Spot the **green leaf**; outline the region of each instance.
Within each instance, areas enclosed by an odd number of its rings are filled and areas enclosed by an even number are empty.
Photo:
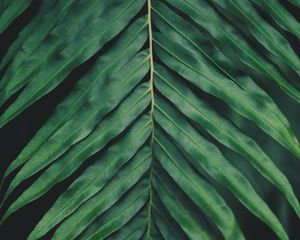
[[[46,36],[50,30],[52,30],[56,23],[61,23],[65,18],[75,0],[69,1],[68,2],[60,1],[55,6],[55,1],[49,1],[43,0],[39,9],[36,15],[32,20],[20,33],[17,38],[12,44],[4,57],[1,61],[0,67],[1,69],[12,60],[13,61],[8,69],[6,74],[3,78],[0,83],[0,89],[10,79],[6,76],[12,75],[14,71],[26,58],[26,57],[30,56],[33,51],[39,47],[41,42]],[[42,24],[42,27],[37,27]]]
[[[159,124],[174,140],[177,144],[181,146],[188,157],[189,160],[194,167],[198,169],[204,169],[204,171],[231,191],[250,211],[267,224],[283,239],[289,239],[277,218],[272,212],[266,203],[260,197],[245,177],[224,158],[215,145],[212,144],[197,133],[195,129],[191,126],[188,123],[184,118],[169,105],[162,101],[156,98],[156,104],[158,111],[155,112],[155,118]]]
[[[275,21],[283,28],[287,31],[293,34],[299,39],[300,37],[300,25],[297,21],[293,16],[293,15],[288,12],[278,1],[274,0],[269,1],[263,0],[253,0],[255,3],[259,5],[272,16],[273,20]]]
[[[104,120],[102,124],[99,124],[93,133],[83,141],[82,141],[69,150],[67,154],[63,156],[52,165],[36,180],[34,184],[23,193],[11,206],[7,211],[4,219],[21,207],[37,198],[48,191],[50,189],[56,184],[72,174],[82,163],[86,159],[100,150],[111,140],[123,131],[145,108],[150,99],[145,96],[147,94],[147,90],[143,84],[141,87],[136,90],[133,95],[128,98],[127,101],[123,102],[119,108]],[[144,125],[145,121],[147,120],[147,126],[150,126],[149,119],[141,119],[142,122],[136,126],[137,130],[147,130]],[[111,124],[113,121],[115,124]],[[12,186],[14,187],[14,181]]]
[[[232,212],[221,197],[218,194],[209,184],[198,176],[192,169],[179,151],[168,141],[166,136],[159,132],[155,141],[157,143],[155,146],[155,155],[159,160],[161,164],[174,180],[181,188],[202,210],[209,218],[214,219],[215,223],[223,234],[226,239],[244,239]],[[205,231],[203,233],[200,227],[191,220],[181,220],[182,217],[178,216],[178,221],[183,221],[180,225],[186,222],[192,221],[185,226],[187,235],[191,235],[193,240],[197,234],[198,235],[203,237],[203,239],[210,239]],[[181,207],[174,207],[168,202],[172,201],[166,196],[165,205],[169,209],[170,213],[180,211],[176,209]],[[167,192],[159,187],[164,183],[169,181],[159,179],[159,184],[157,184],[157,191],[159,192],[159,196],[162,197],[163,192]],[[158,179],[162,174],[156,174]],[[174,199],[178,199],[178,197],[174,197]],[[185,187],[189,185],[189,188]]]
[[[9,44],[0,63],[0,129],[13,129],[17,121],[11,121],[19,116],[22,124],[26,108],[35,109],[32,105],[49,94],[56,96],[55,89],[84,64],[87,68],[62,98],[53,111],[4,172],[0,185],[2,193],[0,225],[10,224],[9,218],[22,208],[40,200],[60,184],[69,183],[66,189],[60,191],[52,206],[48,206],[36,225],[25,231],[28,235],[23,239],[36,240],[49,237],[54,240],[93,239],[164,240],[212,240],[217,239],[234,240],[272,238],[276,235],[280,240],[288,240],[293,234],[293,225],[289,224],[290,206],[300,220],[300,207],[298,199],[299,186],[296,175],[300,153],[298,138],[296,107],[300,102],[300,92],[296,81],[300,71],[299,57],[295,50],[299,41],[299,20],[282,1],[272,0],[211,1],[199,0],[58,0],[52,1],[42,0],[35,13]],[[0,30],[4,39],[10,34],[12,22],[36,2],[3,0],[0,4]],[[269,228],[272,235],[248,234],[255,229]],[[300,7],[298,0],[289,0],[296,7]],[[257,226],[246,222],[255,217]],[[28,117],[40,119],[40,113]]]
[[[72,116],[84,105],[89,98],[98,99],[103,97],[100,95],[98,96],[95,90],[104,85],[106,77],[111,75],[126,63],[142,46],[146,40],[146,19],[140,19],[128,29],[111,50],[99,58],[92,70],[79,81],[73,92],[57,107],[52,116],[42,128],[37,133],[35,137],[31,141],[23,150],[18,157],[9,167],[4,175],[4,179],[12,172],[31,158],[36,151],[56,132],[69,121]],[[94,104],[98,104],[94,100]],[[112,58],[114,61],[110,62]]]
[[[8,3],[8,6],[5,6],[5,3],[2,4],[3,8],[0,8],[1,19],[0,22],[0,33],[1,33],[9,26],[12,21],[24,11],[30,4],[30,0],[20,0],[18,1],[10,1],[12,2]]]
[[[75,144],[88,136],[98,122],[108,113],[117,106],[117,105],[137,84],[148,71],[148,67],[145,62],[148,58],[148,54],[142,52],[134,58],[126,65],[125,69],[121,69],[123,75],[117,74],[111,77],[121,81],[113,81],[109,80],[108,84],[99,91],[101,98],[97,96],[91,98],[88,105],[83,105],[79,110],[77,117],[74,121],[70,120],[51,137],[48,139],[47,144],[43,146],[35,152],[35,154],[22,168],[12,182],[6,194],[10,194],[13,189],[29,177],[53,162],[71,147]],[[120,92],[117,97],[116,97],[110,93]],[[103,103],[100,109],[98,103],[100,101]],[[116,83],[112,87],[111,83]],[[72,134],[68,135],[71,130]],[[128,74],[124,75],[125,71]]]
[[[298,89],[281,76],[277,69],[262,57],[258,52],[253,50],[237,30],[223,20],[215,11],[211,6],[202,0],[201,1],[189,0],[184,1],[176,0],[170,0],[169,2],[189,16],[191,16],[193,21],[196,22],[196,26],[204,29],[206,35],[225,55],[237,64],[241,64],[245,67],[258,72],[275,81],[284,91],[296,101],[300,104],[300,93]]]
[[[246,24],[248,33],[253,35],[263,46],[269,50],[269,52],[280,58],[284,62],[285,62],[296,71],[299,76],[300,72],[300,61],[298,57],[294,52],[290,46],[287,40],[277,31],[270,25],[260,17],[253,7],[250,1],[246,0],[242,0],[238,2],[234,1],[229,1],[219,0],[217,1],[213,0],[214,3],[222,8],[222,10],[227,11],[238,17],[239,20]],[[246,30],[243,26],[242,31]],[[268,4],[270,5],[270,1]]]
[[[300,154],[300,150],[298,141],[289,128],[273,113],[272,109],[266,107],[266,101],[262,102],[251,96],[253,92],[242,89],[236,84],[217,72],[213,70],[206,60],[199,54],[192,52],[176,43],[169,41],[166,37],[161,34],[157,34],[154,39],[155,46],[161,50],[158,53],[158,57],[168,66],[173,70],[177,69],[177,72],[189,81],[206,92],[226,102],[231,107],[239,113],[254,122],[263,130],[280,143],[291,151],[298,157]],[[174,49],[179,49],[175,51]],[[245,83],[250,85],[252,87],[249,83]]]
[[[68,201],[77,198],[77,205],[81,207],[72,215],[58,228],[57,232],[54,236],[54,239],[63,239],[75,237],[87,226],[88,226],[96,216],[91,213],[96,212],[99,214],[111,206],[131,187],[136,183],[149,167],[150,163],[150,151],[146,148],[141,149],[132,159],[128,159],[129,163],[127,164],[123,163],[125,166],[115,173],[111,169],[113,164],[109,162],[109,156],[113,153],[117,154],[116,150],[124,146],[120,145],[110,149],[108,153],[104,159],[100,159],[97,163],[93,165],[81,175],[77,182],[70,186],[65,195],[60,198],[31,234],[31,238],[35,239],[40,237],[44,234],[57,223],[64,219],[58,219],[61,217],[65,217],[64,213],[60,212],[62,209],[70,215],[72,212],[66,208],[72,209],[72,204],[67,202]],[[108,173],[102,171],[102,175],[98,175],[96,179],[92,182],[95,186],[89,185],[90,190],[97,191],[99,193],[88,196],[84,195],[86,191],[83,186],[84,192],[81,193],[83,198],[80,199],[76,187],[81,184],[83,180],[91,182],[91,172],[98,173],[94,167],[101,166],[105,164],[110,167],[105,169]],[[107,178],[102,180],[102,188],[100,180],[105,177]],[[76,210],[73,203],[73,212]],[[90,198],[91,199],[85,202],[85,200]],[[120,161],[122,159],[116,159]],[[106,161],[103,164],[102,161]]]
[[[21,68],[16,71],[0,96],[0,104],[6,101],[10,96],[24,85],[30,78],[32,80],[4,114],[0,118],[0,127],[17,115],[42,96],[54,89],[70,72],[74,68],[85,61],[102,48],[106,42],[110,40],[122,30],[130,20],[133,14],[137,13],[143,5],[142,1],[133,1],[125,2],[123,1],[111,2],[107,8],[110,11],[100,12],[99,17],[98,14],[93,14],[91,20],[87,11],[80,10],[85,14],[80,14],[84,16],[78,16],[74,15],[70,20],[65,22],[66,26],[57,29],[46,43],[36,50],[36,54],[33,54],[31,58],[27,58],[26,61],[29,64],[24,63]],[[70,35],[68,40],[69,44],[62,49],[58,46],[62,45],[60,36],[70,24],[74,29],[67,29],[66,36]],[[41,57],[47,61],[47,68],[37,71],[42,63]],[[85,29],[82,31],[75,21],[73,24],[74,18]],[[87,26],[83,25],[87,20],[90,24]],[[89,4],[88,6],[94,9],[95,6]],[[55,54],[55,50],[59,50],[59,52]],[[54,39],[58,37],[58,42]]]
[[[200,125],[218,141],[228,147],[246,157],[260,173],[282,191],[293,207],[298,216],[300,216],[300,208],[299,203],[293,191],[291,186],[286,177],[277,167],[261,148],[257,144],[255,141],[244,134],[240,131],[232,124],[227,120],[223,118],[213,111],[211,107],[198,99],[193,92],[184,85],[180,81],[176,76],[174,76],[162,67],[156,65],[155,76],[156,74],[157,79],[155,83],[159,91],[171,101],[177,108],[179,110],[189,118]]]

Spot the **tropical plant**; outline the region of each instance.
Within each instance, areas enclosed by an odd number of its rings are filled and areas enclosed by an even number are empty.
[[[244,208],[267,226],[280,239],[289,240],[288,224],[266,197],[270,189],[277,188],[285,198],[299,220],[300,206],[296,196],[300,189],[300,183],[296,175],[299,170],[300,147],[296,137],[297,121],[293,122],[293,131],[289,122],[295,118],[300,101],[299,81],[300,61],[296,52],[300,37],[300,24],[294,11],[300,6],[299,0],[279,1],[273,0],[49,0],[42,0],[31,20],[19,32],[1,61],[0,102],[3,110],[0,119],[0,127],[5,128],[12,120],[57,89],[79,67],[87,63],[89,67],[80,79],[73,76],[71,91],[65,94],[51,115],[7,168],[2,179],[2,224],[18,210],[43,196],[63,181],[72,180],[28,236],[29,240],[40,239],[54,228],[51,239],[62,240],[81,239],[85,240],[100,239],[226,239],[230,240],[249,239],[247,230],[239,213]],[[5,34],[11,26],[33,3],[28,0],[1,0],[0,33]],[[9,197],[29,180],[34,179],[17,198],[12,201]]]

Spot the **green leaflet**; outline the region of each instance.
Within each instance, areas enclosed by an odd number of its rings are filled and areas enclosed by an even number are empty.
[[[59,1],[49,1],[43,0],[39,9],[36,15],[33,19],[20,33],[17,38],[10,47],[4,57],[1,61],[0,66],[1,69],[12,60],[14,60],[9,67],[6,74],[0,82],[0,88],[1,90],[5,82],[5,85],[9,79],[7,76],[12,76],[13,72],[12,69],[16,70],[19,65],[24,62],[25,58],[29,56],[38,47],[49,31],[51,31],[55,25],[55,23],[59,23],[64,20],[70,8],[75,1],[76,0],[68,1],[69,2]],[[37,28],[41,23],[43,27]],[[56,2],[59,3],[55,5]]]
[[[293,207],[298,216],[300,216],[300,207],[297,199],[290,184],[283,173],[282,173],[263,151],[253,140],[245,135],[235,127],[235,126],[212,110],[212,108],[201,101],[183,84],[180,81],[177,77],[173,75],[164,68],[156,64],[155,69],[156,80],[155,83],[159,91],[171,101],[177,108],[179,110],[189,118],[195,122],[203,126],[203,128],[207,131],[218,141],[237,152],[245,156],[257,169],[263,175],[268,179],[282,191]]]
[[[148,66],[145,62],[148,58],[148,54],[144,52],[139,54],[128,63],[125,68],[121,68],[122,74],[116,73],[108,81],[104,87],[98,91],[100,98],[96,95],[90,98],[88,103],[83,105],[81,109],[78,111],[76,119],[68,122],[47,141],[45,147],[41,147],[22,168],[12,182],[7,192],[8,196],[12,191],[12,190],[27,178],[34,174],[54,161],[65,152],[73,145],[80,141],[90,134],[90,133],[98,122],[118,104],[141,80],[148,71]],[[102,103],[101,107],[97,104],[101,101]],[[116,98],[117,91],[119,93]],[[118,81],[112,81],[112,79],[116,80]],[[71,131],[73,133],[68,135]]]
[[[252,1],[259,5],[269,13],[270,13],[273,19],[283,28],[287,31],[295,35],[299,40],[300,36],[300,25],[294,17],[276,0],[254,0]]]
[[[230,1],[219,0],[217,1],[213,0],[214,3],[222,8],[223,10],[228,11],[234,15],[237,16],[240,21],[245,22],[248,28],[250,33],[264,46],[273,54],[278,57],[283,61],[287,63],[291,67],[300,75],[300,61],[298,56],[294,52],[285,38],[257,14],[250,1],[244,0],[238,1],[228,0]],[[246,28],[240,28],[243,30]],[[271,5],[270,1],[268,4]]]
[[[158,2],[153,10],[155,14],[153,18],[161,32],[164,32],[171,36],[174,41],[179,44],[183,45],[193,52],[200,52],[208,60],[227,77],[236,83],[240,87],[245,90],[248,90],[252,95],[251,97],[260,102],[259,104],[263,105],[268,104],[268,109],[272,110],[275,116],[273,116],[277,118],[288,128],[290,128],[290,124],[286,118],[281,112],[270,97],[262,90],[259,87],[252,83],[253,81],[246,76],[235,76],[227,70],[230,69],[234,69],[234,64],[227,60],[221,59],[226,56],[224,56],[212,46],[208,48],[202,47],[207,45],[207,38],[191,24],[184,20],[184,19],[177,15],[164,5],[159,3]]]
[[[143,84],[126,101],[122,103],[116,111],[99,124],[95,131],[85,139],[68,151],[68,153],[56,161],[34,182],[32,186],[19,197],[10,207],[3,218],[4,219],[8,216],[27,203],[32,201],[46,192],[56,184],[72,174],[86,159],[100,150],[111,140],[123,131],[146,107],[149,101],[146,88]],[[114,122],[114,125],[110,124]]]
[[[19,82],[23,82],[29,77],[33,78],[33,79],[10,107],[0,118],[0,126],[4,124],[24,110],[31,104],[57,86],[70,72],[74,68],[97,52],[104,44],[117,34],[125,27],[132,17],[132,14],[136,14],[142,6],[143,2],[141,1],[135,1],[131,0],[128,4],[121,0],[122,4],[114,1],[114,3],[110,2],[111,5],[108,11],[105,12],[95,19],[84,19],[81,24],[89,20],[91,23],[84,31],[80,33],[78,37],[74,38],[72,42],[59,52],[59,57],[52,54],[52,61],[48,60],[47,68],[38,72],[34,77],[31,75],[32,71],[25,67],[24,68],[25,73],[17,71],[16,74],[20,73],[20,79],[17,74],[16,77],[17,86],[7,86],[1,95],[0,104],[6,100],[20,87]],[[43,48],[47,48],[48,52],[52,53],[51,49],[49,50],[47,46],[42,46],[41,51],[37,53],[37,56],[33,56],[34,60],[40,64],[39,54],[45,55]],[[64,28],[56,30],[55,34],[61,35]],[[29,62],[30,67],[38,65],[28,59],[27,59]],[[52,48],[58,44],[50,44]],[[72,27],[77,25],[73,23]],[[79,32],[80,28],[75,31]]]
[[[183,157],[181,153],[168,142],[167,137],[161,133],[156,131],[155,146],[155,155],[159,160],[161,164],[174,180],[181,187],[182,191],[186,192],[190,197],[203,211],[209,218],[213,219],[220,230],[226,239],[244,239],[244,238],[234,218],[233,214],[222,198],[215,192],[213,188],[196,174]],[[194,223],[190,219],[191,223],[184,226],[187,235],[189,235],[192,239],[196,239],[195,235],[200,235],[204,239],[210,239],[208,234],[204,231],[203,233],[199,226],[194,229],[192,228],[198,225]],[[159,186],[168,181],[166,180],[159,180],[160,184],[156,185]],[[164,191],[161,189],[158,196],[162,197]],[[176,208],[170,207],[169,211],[172,213]],[[166,204],[170,201],[167,196],[165,204],[169,208]],[[157,174],[158,179],[163,174]],[[156,120],[160,123],[160,119]],[[216,207],[218,206],[223,206],[220,208]],[[185,187],[189,185],[189,188]]]
[[[146,40],[146,19],[140,19],[129,28],[109,52],[99,58],[95,65],[88,75],[79,81],[73,92],[57,107],[53,115],[39,131],[29,144],[25,147],[18,157],[9,167],[4,175],[4,179],[13,171],[18,167],[27,162],[38,149],[56,132],[77,112],[87,99],[91,98],[95,98],[97,92],[94,90],[104,85],[106,76],[109,76],[125,64],[142,46]],[[113,62],[109,61],[114,58]],[[101,94],[98,98],[102,98]]]
[[[146,213],[145,211],[141,211],[143,212],[137,214],[132,220],[115,233],[109,236],[107,239],[111,240],[118,239],[130,240],[135,239],[140,239],[140,238],[145,231],[146,229]]]
[[[263,58],[260,54],[253,50],[241,35],[233,27],[222,20],[210,5],[203,1],[187,0],[182,1],[178,0],[170,0],[169,2],[192,18],[192,20],[196,22],[198,26],[205,29],[207,35],[214,44],[223,52],[225,56],[229,58],[236,64],[241,64],[253,70],[261,73],[273,80],[290,96],[300,104],[300,94],[299,89],[286,81],[278,71],[276,68]]]
[[[153,202],[153,213],[155,220],[156,225],[164,239],[174,239],[178,238],[184,240],[189,238],[186,235],[180,227],[170,215],[169,212],[164,206],[158,198],[156,197]]]
[[[4,11],[1,12],[2,8],[0,8],[0,13],[1,17],[0,22],[0,33],[2,33],[11,22],[18,16],[29,6],[31,1],[29,0],[21,0],[17,1],[11,1],[9,5],[7,6],[3,6],[5,7]],[[2,4],[5,5],[5,4],[6,3]]]
[[[89,226],[78,238],[84,240],[89,240],[104,239],[112,233],[120,228],[125,224],[133,217],[137,214],[137,213],[143,206],[146,203],[149,192],[147,188],[147,181],[142,181],[125,196],[122,200],[115,204],[114,208],[110,209],[97,219],[96,219],[94,223]]]
[[[11,1],[12,0],[4,0],[0,2],[0,13],[2,14],[6,8],[7,8]]]
[[[198,222],[189,215],[191,214],[185,214],[189,212],[189,211],[181,205],[174,201],[174,199],[178,199],[178,196],[175,196],[175,197],[170,194],[171,190],[167,189],[164,182],[168,182],[164,179],[166,181],[161,181],[159,175],[156,175],[156,177],[153,184],[165,205],[173,216],[180,224],[180,225],[189,237],[191,239],[196,239],[200,237],[200,238],[205,240],[212,239],[208,233],[204,230]]]
[[[300,4],[299,0],[288,0],[296,6],[300,7]]]
[[[155,119],[159,124],[184,150],[187,154],[188,158],[195,167],[199,169],[201,167],[210,175],[218,181],[223,184],[234,194],[235,194],[242,203],[259,218],[271,227],[278,236],[283,239],[288,239],[287,235],[276,217],[269,208],[267,204],[260,198],[246,178],[224,158],[215,146],[203,138],[189,125],[187,121],[176,112],[171,106],[156,98],[156,104],[158,111],[155,112]]]
[[[53,231],[52,240],[100,240],[146,240],[209,240],[222,239],[231,240],[248,239],[249,229],[267,227],[282,240],[288,240],[294,228],[289,223],[289,204],[300,219],[300,208],[297,196],[299,185],[294,175],[299,164],[283,152],[277,142],[299,159],[300,151],[294,116],[282,108],[287,100],[278,98],[281,90],[295,101],[286,107],[295,107],[300,101],[300,91],[290,78],[300,72],[299,58],[290,40],[299,41],[299,23],[282,1],[272,0],[211,1],[201,0],[56,0],[52,1],[42,0],[37,12],[12,42],[0,63],[1,76],[0,83],[0,128],[12,128],[14,122],[7,124],[37,101],[55,89],[82,64],[88,67],[86,71],[45,122],[6,170],[0,184],[4,195],[0,205],[2,214],[0,225],[10,224],[6,219],[23,207],[39,199],[65,180],[74,179],[49,208],[26,238],[30,240],[42,239]],[[10,23],[29,7],[31,1],[1,0],[0,5],[0,33],[9,34]],[[263,226],[247,226],[244,214],[251,214],[262,222]],[[11,202],[9,197],[34,176],[36,180]],[[275,193],[276,200],[270,207],[268,191]],[[214,108],[221,101],[225,109]],[[258,137],[248,131],[246,123],[251,131],[258,132]],[[235,205],[238,200],[246,209],[240,211],[241,205]],[[297,7],[299,0],[289,0]],[[268,18],[261,18],[261,10]],[[237,161],[240,154],[245,161]],[[257,194],[260,184],[265,184]],[[271,183],[263,182],[261,176]],[[287,201],[280,200],[283,195]],[[274,191],[273,186],[281,191]]]
[[[251,96],[251,92],[243,90],[240,87],[217,72],[212,70],[207,61],[199,54],[195,52],[191,52],[176,43],[169,41],[166,37],[161,34],[156,34],[155,39],[154,37],[155,46],[160,49],[157,55],[166,65],[175,70],[181,75],[204,91],[213,95],[214,96],[219,98],[226,102],[239,113],[247,118],[254,121],[259,127],[280,143],[287,148],[297,156],[300,156],[300,150],[298,141],[290,129],[283,124],[279,118],[276,122],[276,115],[261,103],[257,103],[257,99]],[[174,51],[175,47],[179,50]]]
[[[53,60],[61,58],[62,52],[68,45],[66,43],[71,43],[76,44],[76,38],[80,37],[81,30],[85,27],[84,23],[88,21],[95,21],[99,14],[91,14],[93,13],[92,9],[101,3],[103,6],[103,1],[98,0],[87,2],[85,5],[78,3],[76,7],[72,12],[73,14],[69,14],[63,22],[53,29],[52,29],[48,19],[48,25],[46,26],[44,31],[41,30],[34,32],[28,41],[29,46],[23,46],[23,52],[21,49],[9,67],[2,80],[1,87],[3,94],[3,102],[23,86],[30,81],[32,81],[32,77],[38,73],[42,65],[45,64],[53,58]],[[66,37],[62,40],[59,36],[64,33]],[[55,19],[51,16],[54,21],[55,24]],[[64,7],[61,8],[63,11]],[[49,29],[49,32],[46,30]]]
[[[205,39],[207,42],[207,38],[191,24],[178,15],[165,5],[157,1],[156,1],[153,7],[153,20],[154,22],[161,32],[167,32],[172,38],[176,42],[180,44],[183,43],[186,45],[191,45],[203,54],[208,59],[218,68],[227,75],[233,80],[236,81],[233,77],[229,75],[224,68],[223,68],[211,57],[211,53],[206,52],[212,49],[207,49],[202,46],[206,46]]]
[[[87,201],[72,215],[59,227],[56,233],[53,238],[56,239],[66,239],[67,237],[71,239],[78,235],[88,226],[102,213],[106,210],[110,208],[115,202],[119,200],[126,191],[133,186],[150,167],[150,153],[149,148],[143,148],[138,152],[132,160],[130,160],[129,164],[122,168],[116,176],[105,186],[103,190],[98,193],[95,197]]]
[[[98,191],[102,198],[111,199],[109,196],[120,196],[120,194],[127,190],[123,185],[126,184],[132,184],[134,174],[141,176],[144,172],[139,172],[138,169],[144,169],[144,171],[149,167],[149,161],[147,165],[147,159],[149,160],[150,156],[149,150],[141,150],[131,159],[130,159],[139,146],[134,146],[134,143],[126,149],[121,159],[119,156],[119,152],[123,149],[129,139],[132,141],[136,136],[139,141],[137,144],[143,144],[145,140],[149,135],[149,132],[144,131],[142,132],[131,132],[117,145],[111,147],[102,159],[100,159],[83,173],[80,178],[69,187],[65,194],[60,197],[48,213],[44,217],[31,234],[30,239],[36,239],[42,236],[46,233],[53,227],[73,212],[88,199],[94,196]],[[75,236],[76,232],[79,232],[79,225],[76,229],[68,227],[68,221],[61,226],[54,238],[57,239],[66,239]],[[83,216],[75,214],[71,216],[69,221],[75,221],[83,227],[85,223],[81,223]],[[125,165],[127,161],[131,162],[119,171],[121,164]],[[78,188],[79,186],[82,192],[78,193]],[[102,194],[102,192],[106,193],[108,196]],[[126,174],[126,171],[133,175]],[[124,180],[128,179],[128,183]],[[105,203],[105,199],[101,200]],[[90,207],[95,205],[87,205]],[[108,184],[111,180],[112,182]]]

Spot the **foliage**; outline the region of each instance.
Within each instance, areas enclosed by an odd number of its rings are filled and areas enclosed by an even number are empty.
[[[0,117],[0,124],[2,128],[37,101],[56,89],[79,66],[92,59],[91,67],[57,106],[49,118],[9,166],[2,179],[2,184],[9,182],[2,201],[2,207],[7,206],[1,223],[24,206],[43,196],[58,184],[72,176],[86,163],[86,168],[67,188],[45,214],[27,238],[31,240],[43,238],[51,229],[56,229],[52,239],[211,239],[249,239],[241,227],[236,206],[231,201],[238,201],[282,240],[289,239],[287,231],[265,198],[266,191],[253,176],[262,176],[282,193],[299,219],[300,205],[288,178],[295,179],[287,171],[283,172],[281,162],[270,157],[259,138],[264,134],[273,149],[281,149],[280,145],[296,157],[300,159],[300,150],[296,132],[278,104],[279,100],[266,86],[287,95],[290,106],[298,106],[300,95],[297,81],[300,75],[300,60],[291,43],[291,36],[299,42],[300,24],[290,10],[276,0],[167,0],[113,0],[71,0],[53,1],[43,0],[33,18],[19,33],[2,60],[0,67],[4,73],[0,83],[0,105],[12,102]],[[29,0],[13,1],[5,0],[1,2],[0,33],[4,30],[32,4]],[[26,181],[36,176],[35,181],[22,192],[14,202],[7,204],[10,195]],[[284,165],[294,164],[299,168],[298,159],[284,159]],[[264,133],[251,134],[244,124],[250,124],[257,133],[259,129]],[[299,8],[299,0],[294,0],[289,4]],[[299,182],[293,181],[294,188],[300,189]]]

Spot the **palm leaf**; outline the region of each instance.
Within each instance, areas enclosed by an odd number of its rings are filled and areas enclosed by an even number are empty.
[[[41,239],[54,229],[51,239],[219,239],[248,239],[232,201],[237,201],[281,239],[289,239],[290,233],[258,187],[259,182],[249,178],[250,164],[254,167],[256,175],[262,176],[284,196],[299,219],[300,205],[293,189],[298,183],[288,181],[290,177],[270,155],[256,136],[248,132],[231,117],[235,116],[259,131],[278,149],[280,145],[288,152],[299,159],[300,149],[296,132],[274,97],[264,88],[266,84],[283,93],[296,104],[300,103],[300,91],[290,76],[300,77],[300,61],[284,32],[288,32],[299,40],[299,22],[279,1],[251,0],[234,1],[174,0],[123,1],[95,0],[48,1],[43,0],[36,14],[11,44],[0,65],[3,75],[0,81],[0,104],[5,110],[0,116],[0,128],[6,126],[9,122],[60,86],[73,70],[90,60],[91,66],[59,104],[51,115],[7,168],[1,180],[1,185],[4,195],[1,204],[4,213],[1,220],[1,225],[18,210],[43,196],[59,184],[73,177],[72,183],[60,195],[26,238],[32,240]],[[3,1],[1,7],[0,31],[4,34],[9,25],[31,5],[30,1]],[[34,181],[11,202],[12,195],[33,177]],[[231,158],[244,158],[243,168],[238,167]],[[260,11],[268,15],[274,22],[265,20]],[[223,110],[216,108],[215,102],[224,106]],[[298,1],[292,0],[294,6],[299,6]]]

